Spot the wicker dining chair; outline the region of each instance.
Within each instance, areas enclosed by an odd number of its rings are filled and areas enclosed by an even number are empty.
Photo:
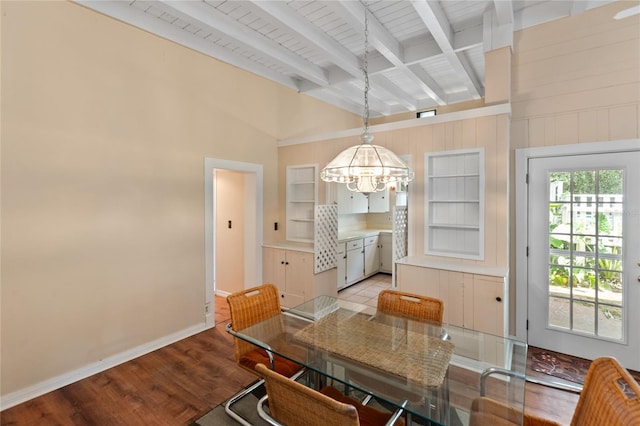
[[[242,330],[257,323],[280,314],[281,310],[278,288],[272,284],[266,284],[230,294],[226,299],[230,309],[231,322],[227,327],[237,331]],[[272,369],[287,377],[292,377],[302,373],[302,366],[289,360],[274,354],[269,354],[265,350],[240,339],[234,338],[236,363],[248,371],[260,377],[255,370],[255,366],[260,363],[269,365]],[[225,410],[227,414],[242,424],[249,425],[239,414],[230,409],[234,404],[261,386],[265,382],[261,379],[230,398],[225,405]],[[276,327],[281,323],[274,323]]]
[[[640,386],[626,369],[619,364],[615,358],[609,357],[602,357],[593,361],[590,366],[571,423],[572,426],[593,426],[600,425],[617,426],[640,425]]]
[[[325,386],[319,392],[269,369],[263,364],[257,364],[256,371],[264,378],[267,394],[269,415],[262,408],[263,400],[258,404],[260,416],[273,425],[300,426],[323,426],[327,425],[358,426],[404,425],[404,421],[400,416],[400,411],[393,413],[388,413],[363,405],[358,401],[343,394],[334,387]]]
[[[407,319],[432,322],[441,325],[443,320],[444,304],[442,300],[436,298],[404,292],[396,290],[385,289],[379,293],[377,301],[377,311],[383,313],[403,317]],[[380,383],[374,378],[355,372],[349,372],[349,379],[352,384],[368,387],[375,386],[379,388],[386,388],[387,392],[381,394],[392,399],[397,399],[401,398],[410,401],[422,400],[416,395],[390,385],[380,386]],[[366,405],[373,398],[369,394],[363,401]],[[408,414],[408,419],[412,418]]]
[[[574,413],[572,417],[571,426],[617,426],[640,425],[640,386],[627,371],[613,357],[604,357],[593,360],[590,366]],[[519,424],[522,418],[524,426],[561,426],[557,422],[538,417],[527,413],[523,416],[520,411],[482,395],[473,401],[470,416],[469,426],[491,425],[496,426],[510,426]]]
[[[386,289],[381,291],[378,296],[377,305],[377,310],[386,313],[402,316],[416,320],[424,320],[442,324],[444,309],[444,304],[442,300],[436,298],[393,290]]]

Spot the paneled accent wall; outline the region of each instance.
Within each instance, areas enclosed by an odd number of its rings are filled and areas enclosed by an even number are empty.
[[[435,122],[424,119],[425,124],[390,130],[379,130],[373,125],[371,129],[375,137],[374,143],[389,148],[400,156],[409,155],[416,177],[409,185],[408,200],[408,226],[409,244],[408,255],[445,260],[452,260],[445,257],[424,256],[424,222],[425,218],[424,205],[424,152],[432,152],[465,149],[484,148],[486,161],[485,192],[485,261],[455,259],[463,263],[481,264],[487,266],[506,266],[508,262],[508,189],[509,164],[508,157],[509,118],[507,113],[501,113],[446,121]],[[361,142],[357,136],[331,138],[324,140],[293,145],[280,146],[279,151],[279,168],[281,176],[287,166],[306,163],[312,155],[321,168],[343,149]],[[325,183],[320,181],[319,190],[319,203],[324,203]],[[282,207],[285,201],[281,198]]]
[[[616,13],[632,6],[634,2],[617,2],[579,15],[522,30],[514,34],[514,51],[512,59],[512,148],[518,148],[557,145],[636,138],[640,137],[640,15],[618,20],[613,19]]]

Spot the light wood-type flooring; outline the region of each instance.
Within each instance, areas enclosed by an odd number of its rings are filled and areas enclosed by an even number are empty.
[[[216,327],[205,331],[130,361],[3,411],[0,414],[0,425],[101,425],[188,425],[255,380],[254,376],[235,365],[232,337],[223,330],[229,319],[228,307],[224,298],[216,297]],[[577,394],[527,382],[525,400],[526,411],[568,425],[578,399]],[[380,289],[390,287],[390,277],[379,274],[340,293],[340,297],[364,303],[373,303]]]

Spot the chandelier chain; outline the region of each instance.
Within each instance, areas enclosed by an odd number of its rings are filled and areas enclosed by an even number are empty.
[[[368,93],[370,88],[368,70],[368,37],[369,33],[368,26],[368,16],[367,9],[365,3],[364,30],[364,54],[363,65],[364,81],[365,85],[364,90],[364,110],[363,114],[364,128],[365,132],[368,132],[369,122],[369,114]]]

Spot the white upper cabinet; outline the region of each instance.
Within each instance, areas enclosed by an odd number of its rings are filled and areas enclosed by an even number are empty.
[[[482,260],[484,256],[484,179],[484,149],[475,149],[429,153],[425,153],[425,223],[425,254]]]
[[[338,207],[338,214],[352,214],[363,213],[386,212],[390,211],[389,194],[388,188],[383,191],[375,193],[370,193],[368,196],[363,193],[349,191],[345,184],[332,183],[327,186],[327,200],[328,204],[337,203]]]
[[[368,197],[368,202],[369,212],[372,213],[388,212],[390,210],[389,193],[389,189],[385,187],[385,191],[370,193]]]
[[[343,214],[368,213],[368,200],[365,194],[348,190],[345,184],[337,184],[337,194],[338,214]]]

